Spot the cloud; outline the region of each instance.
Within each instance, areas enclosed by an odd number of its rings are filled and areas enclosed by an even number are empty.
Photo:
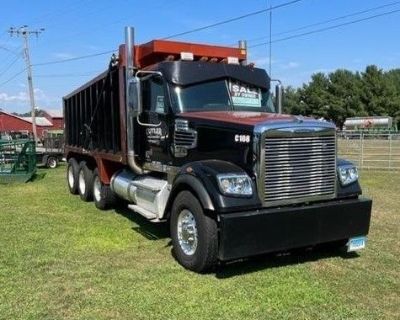
[[[100,47],[95,45],[87,44],[88,45],[85,45],[82,47],[89,50],[98,51],[102,49]]]
[[[17,92],[19,93],[12,95],[7,94],[9,93],[0,93],[0,101],[9,102],[24,102],[28,101],[27,93],[25,92]]]
[[[335,70],[336,69],[330,68],[319,68],[311,71],[307,71],[307,73],[311,74],[320,73],[324,73],[326,74],[331,72]]]
[[[283,69],[294,69],[299,67],[301,65],[297,62],[292,61],[285,64],[282,64],[281,67]]]
[[[53,55],[55,58],[62,59],[68,59],[75,58],[76,56],[70,53],[66,52],[60,52],[56,53],[53,53]]]
[[[255,63],[256,67],[263,68],[267,68],[265,67],[269,66],[269,57],[262,57],[251,59],[251,57],[250,56],[249,62],[251,62]],[[277,60],[272,59],[271,62],[272,65],[276,64],[279,61]]]
[[[14,110],[16,107],[29,104],[30,99],[27,91],[20,91],[16,93],[12,94],[4,92],[0,92],[0,104],[8,106],[6,107]],[[55,104],[59,103],[59,99],[47,95],[43,90],[39,88],[34,88],[35,100],[35,104],[39,107],[54,107]]]

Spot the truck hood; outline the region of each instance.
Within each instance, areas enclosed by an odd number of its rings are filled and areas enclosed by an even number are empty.
[[[255,126],[264,124],[266,125],[270,124],[285,123],[295,123],[304,122],[316,125],[324,123],[322,121],[316,120],[312,118],[299,116],[281,114],[258,112],[236,111],[205,111],[203,112],[188,112],[182,113],[179,115],[189,120],[193,119],[212,121],[235,124],[255,127]]]

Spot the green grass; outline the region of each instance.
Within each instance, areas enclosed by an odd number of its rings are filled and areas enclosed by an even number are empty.
[[[221,267],[214,274],[200,275],[184,270],[171,256],[171,247],[167,226],[162,224],[154,225],[135,215],[123,210],[104,212],[98,211],[92,203],[84,203],[68,193],[64,177],[64,167],[54,170],[40,170],[41,178],[28,184],[0,185],[0,319],[382,319],[400,319],[400,221],[399,217],[400,173],[364,171],[362,178],[364,193],[374,198],[372,225],[367,248],[358,255],[349,256],[327,251],[310,251],[278,256],[271,255]]]

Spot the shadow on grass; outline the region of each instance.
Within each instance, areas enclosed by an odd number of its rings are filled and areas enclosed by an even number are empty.
[[[229,262],[225,262],[218,265],[214,271],[216,278],[224,279],[251,273],[267,269],[278,268],[293,265],[306,263],[335,257],[339,257],[343,259],[353,259],[359,256],[356,252],[347,253],[343,248],[339,248],[333,244],[326,244],[310,248],[297,249],[286,252],[266,254],[261,255]],[[154,223],[150,222],[139,214],[132,211],[126,207],[122,206],[115,209],[116,213],[121,215],[133,222],[136,226],[131,228],[149,240],[158,240],[170,237],[168,223]],[[173,246],[170,240],[166,246]],[[175,258],[171,248],[171,258]]]
[[[215,274],[217,278],[222,279],[234,277],[239,275],[251,273],[266,269],[279,268],[287,266],[312,262],[335,257],[339,257],[343,259],[353,259],[360,256],[355,252],[348,253],[341,248],[333,247],[326,245],[321,245],[310,249],[298,249],[282,253],[278,253],[266,254],[241,260],[220,264],[216,269]]]
[[[123,206],[115,209],[115,212],[123,216],[138,225],[132,228],[132,229],[140,234],[149,240],[155,240],[164,239],[169,237],[169,231],[168,224],[163,222],[161,223],[154,223],[150,222],[139,214],[134,212],[127,208]]]
[[[29,181],[29,182],[33,182],[43,180],[45,177],[46,176],[46,172],[41,172],[39,173],[35,173]]]

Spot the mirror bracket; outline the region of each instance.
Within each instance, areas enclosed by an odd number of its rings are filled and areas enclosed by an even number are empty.
[[[284,88],[281,81],[277,79],[271,79],[271,82],[278,82],[278,83],[275,87],[275,98],[277,109],[277,113],[282,114],[283,110],[283,98]]]

